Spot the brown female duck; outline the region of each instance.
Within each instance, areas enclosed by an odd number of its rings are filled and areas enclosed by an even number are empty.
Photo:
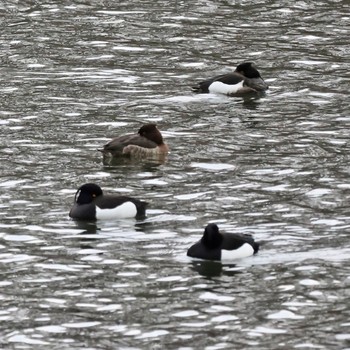
[[[115,157],[126,156],[138,158],[164,156],[168,153],[169,149],[168,145],[164,141],[162,135],[154,122],[142,126],[137,133],[120,136],[113,139],[105,145],[100,151],[103,153],[104,157]]]

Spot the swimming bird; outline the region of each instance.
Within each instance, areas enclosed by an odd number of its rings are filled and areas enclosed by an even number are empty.
[[[81,186],[76,192],[74,204],[70,211],[69,216],[74,219],[81,220],[106,220],[130,218],[143,219],[146,214],[145,212],[147,203],[127,196],[109,195],[104,195],[102,189],[97,185],[93,183],[88,183]]]
[[[255,242],[252,236],[245,234],[221,233],[217,225],[213,223],[209,223],[205,229],[202,238],[188,249],[187,254],[190,257],[211,260],[232,260],[247,257],[257,253],[259,249],[259,244]]]
[[[255,92],[262,92],[267,90],[268,86],[262,78],[254,63],[250,62],[245,62],[238,65],[236,69],[232,72],[216,76],[216,77],[199,82],[196,86],[192,87],[192,91],[199,93],[215,93],[224,94],[229,96]]]
[[[162,135],[157,127],[157,125],[153,123],[149,123],[142,126],[137,133],[120,136],[113,139],[109,142],[100,150],[103,154],[104,158],[126,156],[138,158],[164,156],[168,153],[169,149],[168,145],[164,141]]]

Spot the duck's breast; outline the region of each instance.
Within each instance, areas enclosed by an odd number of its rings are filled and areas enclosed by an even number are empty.
[[[187,256],[194,258],[210,260],[220,260],[220,248],[214,249],[209,249],[205,247],[201,241],[199,241],[193,245],[189,248],[187,252]]]
[[[269,88],[265,81],[261,78],[254,78],[250,79],[245,79],[245,85],[257,91],[265,91]]]
[[[75,203],[71,209],[69,215],[71,218],[79,220],[95,220],[96,218],[96,213],[95,206],[93,203],[85,204],[80,205],[80,204]]]

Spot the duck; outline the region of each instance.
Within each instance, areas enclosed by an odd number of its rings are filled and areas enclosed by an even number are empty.
[[[169,151],[169,146],[165,143],[161,133],[155,123],[149,123],[141,126],[137,133],[120,136],[113,139],[105,145],[100,150],[105,158],[112,157],[118,157],[125,156],[135,158],[154,157],[165,156]]]
[[[214,223],[209,223],[205,228],[204,233],[201,239],[190,247],[187,252],[187,256],[194,258],[219,261],[241,259],[256,254],[259,249],[259,244],[255,242],[254,238],[250,235],[246,234],[226,233],[220,233],[218,226]]]
[[[192,91],[198,93],[209,93],[224,94],[230,96],[252,93],[263,92],[267,90],[268,86],[262,78],[254,63],[252,62],[246,62],[239,64],[233,72],[216,76],[216,77],[199,82],[197,85],[192,87]]]
[[[105,195],[99,185],[92,183],[87,183],[79,187],[75,195],[74,203],[68,215],[73,219],[86,221],[122,219],[130,218],[143,219],[146,215],[146,207],[148,203],[128,196],[111,195]]]

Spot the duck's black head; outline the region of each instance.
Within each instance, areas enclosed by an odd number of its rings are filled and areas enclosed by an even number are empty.
[[[90,203],[97,197],[103,195],[103,192],[101,188],[97,185],[93,183],[89,183],[82,185],[77,191],[75,197],[75,202],[78,204],[86,204]]]
[[[238,65],[235,71],[240,74],[247,78],[253,79],[254,78],[261,78],[260,74],[257,69],[254,63],[250,62],[245,62]]]
[[[146,124],[141,127],[138,132],[139,134],[140,135],[146,138],[151,141],[155,142],[157,145],[161,145],[164,143],[163,138],[161,134],[156,125],[157,124],[151,123],[147,124]]]
[[[215,249],[221,246],[223,239],[223,237],[221,233],[220,233],[217,225],[213,223],[209,223],[206,227],[202,238],[201,239],[202,244],[207,248],[210,249]]]

